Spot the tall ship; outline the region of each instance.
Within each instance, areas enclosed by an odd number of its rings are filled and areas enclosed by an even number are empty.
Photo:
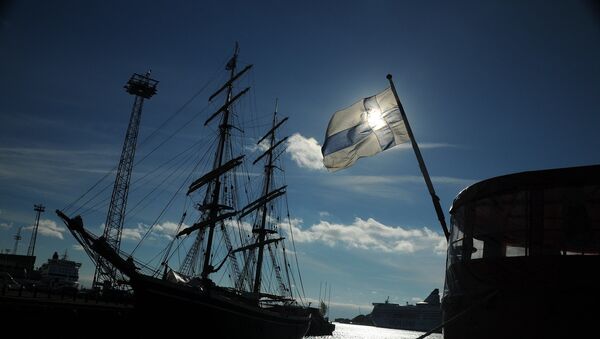
[[[425,300],[414,305],[401,305],[389,302],[389,298],[383,303],[373,303],[373,309],[371,313],[371,319],[374,325],[378,327],[426,332],[434,329],[440,325],[442,318],[439,290],[435,288]]]
[[[492,338],[573,338],[594,337],[597,332],[595,308],[600,304],[600,295],[595,292],[600,280],[593,272],[600,266],[600,165],[585,166],[532,171],[510,174],[481,181],[465,189],[455,198],[451,210],[451,235],[449,241],[444,294],[442,304],[444,319],[444,337],[448,339]]]
[[[171,241],[165,249],[157,254],[162,258],[159,266],[150,268],[130,255],[118,249],[104,236],[96,236],[84,227],[83,218],[79,215],[71,217],[60,210],[56,211],[78,242],[90,253],[96,256],[103,272],[118,272],[133,291],[136,317],[143,323],[139,331],[153,331],[151,324],[171,324],[176,331],[184,329],[189,333],[204,333],[216,338],[259,338],[296,339],[304,336],[310,325],[310,311],[302,304],[301,296],[293,290],[302,284],[300,276],[293,271],[293,261],[285,244],[294,243],[286,197],[287,189],[282,175],[283,167],[280,160],[286,138],[277,139],[278,131],[287,119],[279,116],[276,107],[266,133],[255,140],[254,150],[262,151],[252,159],[246,154],[252,148],[240,142],[248,139],[239,123],[241,114],[235,104],[250,89],[237,90],[237,82],[253,65],[248,65],[238,72],[238,44],[227,64],[228,80],[210,96],[209,101],[220,98],[224,101],[203,123],[214,131],[215,135],[209,151],[200,157],[198,168],[207,168],[206,172],[198,174],[185,182],[186,206],[194,207],[184,212]],[[252,177],[259,178],[257,193],[252,197],[247,186],[250,175],[246,168],[255,165],[260,169]],[[183,222],[192,212],[195,216],[192,224],[188,226]],[[186,246],[188,252],[180,258],[175,253]]]

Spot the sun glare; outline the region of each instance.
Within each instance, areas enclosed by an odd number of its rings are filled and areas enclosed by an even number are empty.
[[[381,114],[381,111],[377,110],[371,110],[367,112],[367,118],[369,126],[374,130],[376,130],[380,129],[386,125],[386,123]]]

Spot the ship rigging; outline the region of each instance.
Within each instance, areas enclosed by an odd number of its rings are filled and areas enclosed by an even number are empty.
[[[302,305],[301,292],[302,283],[296,261],[296,273],[292,268],[285,245],[286,236],[291,234],[290,216],[286,199],[287,187],[277,172],[284,171],[280,159],[287,138],[277,140],[276,133],[288,118],[279,119],[276,107],[267,133],[258,140],[253,148],[243,144],[249,138],[240,123],[239,104],[251,88],[237,89],[237,82],[253,67],[249,64],[237,73],[239,48],[236,43],[234,54],[225,66],[230,78],[209,97],[209,103],[220,96],[225,100],[203,123],[208,128],[218,122],[214,141],[202,144],[214,146],[212,156],[207,153],[200,158],[176,193],[177,196],[185,195],[184,211],[176,227],[172,227],[171,240],[164,250],[154,257],[161,257],[158,267],[151,267],[134,258],[133,254],[139,246],[128,254],[116,248],[103,236],[97,237],[85,228],[81,216],[70,217],[62,211],[56,211],[73,235],[92,257],[102,258],[98,263],[107,262],[125,276],[134,292],[137,310],[144,318],[169,317],[177,321],[203,319],[208,325],[221,327],[223,337],[266,338],[301,338],[308,329],[310,318],[308,309]],[[264,162],[258,198],[253,198],[251,176],[260,177],[248,173],[248,151],[252,149],[263,150],[251,165]],[[184,259],[178,266],[175,259],[190,241]],[[193,180],[193,175],[202,165],[206,172]],[[197,215],[192,225],[184,224],[191,214]],[[156,221],[140,240],[147,238]],[[174,310],[167,315],[163,314],[165,309]],[[186,194],[181,190],[184,186],[188,187]]]

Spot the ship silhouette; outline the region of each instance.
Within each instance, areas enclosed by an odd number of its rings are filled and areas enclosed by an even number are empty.
[[[118,270],[133,291],[136,319],[139,331],[152,334],[152,324],[171,324],[180,330],[195,328],[201,331],[187,331],[183,333],[204,333],[214,338],[301,338],[308,330],[311,318],[309,308],[304,306],[298,293],[293,293],[293,286],[301,285],[301,278],[292,269],[290,254],[286,247],[286,237],[293,237],[286,197],[287,189],[282,177],[283,168],[279,161],[287,138],[277,139],[277,131],[288,119],[278,117],[276,105],[268,131],[251,147],[239,145],[237,141],[246,138],[238,121],[241,114],[236,105],[249,89],[238,90],[236,84],[253,66],[249,65],[238,72],[238,59],[239,49],[236,43],[235,52],[225,67],[229,78],[208,100],[224,99],[224,103],[203,124],[216,129],[214,144],[203,159],[208,170],[188,182],[186,195],[197,216],[192,225],[185,227],[186,211],[183,215],[173,239],[163,253],[160,268],[148,269],[132,256],[117,249],[103,236],[96,236],[84,227],[83,218],[79,215],[71,217],[61,211],[56,211],[73,235],[86,250],[102,259],[97,261],[111,266],[104,271]],[[262,170],[259,193],[243,202],[242,193],[248,193],[243,178],[249,178],[247,167],[256,165]],[[186,239],[190,244],[184,259],[177,269],[172,256]],[[250,149],[263,151],[253,159],[249,160]]]

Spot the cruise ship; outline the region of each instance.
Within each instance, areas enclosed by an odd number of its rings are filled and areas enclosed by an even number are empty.
[[[59,257],[58,253],[54,252],[52,258],[48,259],[46,263],[42,264],[39,269],[40,283],[45,286],[55,289],[62,288],[78,288],[79,284],[79,271],[81,264],[68,259],[66,252],[62,257]]]
[[[374,308],[371,314],[371,318],[375,326],[379,327],[418,331],[429,331],[439,326],[442,321],[442,312],[440,304],[439,289],[434,289],[430,294],[423,302],[419,302],[415,305],[408,305],[402,306],[395,303],[389,303],[389,298],[383,303],[373,303]]]

